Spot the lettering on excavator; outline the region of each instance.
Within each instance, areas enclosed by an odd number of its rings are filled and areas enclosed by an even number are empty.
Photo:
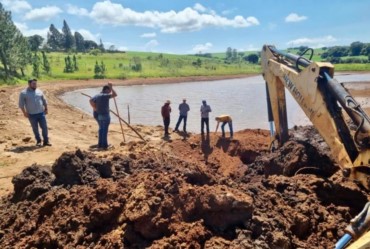
[[[309,117],[314,114],[314,110],[312,108],[308,107],[305,100],[303,96],[296,87],[294,83],[290,80],[287,74],[286,75],[285,73],[283,77],[285,81],[285,85],[290,91],[293,95],[293,96],[299,104],[301,104],[304,109],[309,113],[307,114]]]

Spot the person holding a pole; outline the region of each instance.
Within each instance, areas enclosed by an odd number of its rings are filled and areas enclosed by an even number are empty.
[[[110,123],[110,115],[109,100],[117,96],[116,92],[113,90],[112,83],[109,83],[103,87],[102,92],[96,95],[92,98],[90,100],[90,104],[95,112],[97,113],[97,119],[99,127],[98,134],[98,148],[101,149],[108,149],[108,130]]]

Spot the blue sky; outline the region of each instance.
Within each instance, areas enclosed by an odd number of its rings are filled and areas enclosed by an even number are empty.
[[[4,8],[11,11],[13,20],[24,35],[29,36],[35,34],[39,34],[45,37],[51,23],[61,30],[64,18],[73,31],[78,31],[87,39],[98,41],[102,39],[106,48],[112,45],[121,50],[138,51],[147,51],[182,54],[203,52],[225,52],[227,47],[235,48],[239,51],[260,50],[263,44],[272,44],[281,49],[289,47],[303,45],[311,47],[317,47],[339,45],[348,45],[354,41],[370,42],[370,1],[362,0],[353,1],[337,0],[316,0],[306,1],[288,0],[284,1],[272,0],[200,0],[196,1],[188,0],[107,0],[98,1],[56,0],[52,1],[40,0],[0,0]]]

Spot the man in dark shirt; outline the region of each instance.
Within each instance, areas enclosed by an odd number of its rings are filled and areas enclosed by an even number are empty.
[[[171,101],[167,100],[164,105],[163,105],[161,109],[161,113],[163,118],[164,128],[166,138],[169,134],[168,130],[170,122],[170,115],[171,111],[170,102]]]
[[[116,92],[114,91],[112,87],[112,83],[108,83],[108,85],[104,86],[101,93],[100,93],[96,95],[92,98],[90,100],[90,104],[93,108],[95,115],[97,115],[97,120],[99,125],[98,138],[98,148],[101,149],[107,149],[108,147],[108,142],[107,138],[108,134],[108,130],[110,122],[110,115],[109,100],[117,96]]]
[[[186,132],[187,116],[187,115],[190,110],[190,108],[188,104],[187,105],[186,100],[184,97],[183,101],[184,102],[179,105],[179,111],[180,113],[178,121],[175,128],[174,132],[177,132],[180,125],[182,121],[183,119],[184,121],[183,128],[183,132],[187,133]]]

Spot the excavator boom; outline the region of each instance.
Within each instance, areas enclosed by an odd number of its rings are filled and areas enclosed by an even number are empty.
[[[286,106],[285,88],[288,90],[328,145],[334,158],[342,169],[345,176],[361,183],[366,189],[370,189],[370,118],[345,88],[333,78],[334,74],[334,67],[331,63],[311,61],[313,53],[312,49],[311,58],[307,59],[301,55],[296,55],[277,50],[274,46],[266,45],[262,48],[261,59],[261,64],[264,78],[266,82],[267,101],[269,121],[275,123],[275,137],[280,147],[289,139]],[[370,221],[365,229],[361,229],[361,234],[355,232],[359,229],[348,229],[348,233],[343,241],[359,238],[370,227]],[[350,130],[345,119],[342,110],[344,110],[356,128],[355,132]]]

